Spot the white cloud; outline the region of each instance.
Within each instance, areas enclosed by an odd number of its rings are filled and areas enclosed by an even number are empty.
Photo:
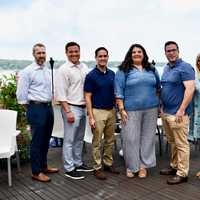
[[[159,61],[165,60],[163,49],[164,42],[168,40],[175,40],[179,43],[182,55],[186,60],[193,61],[199,50],[200,30],[198,26],[199,12],[200,4],[198,0],[161,0],[147,1],[143,0],[139,1],[135,0],[103,0],[99,1],[91,0],[78,0],[74,1],[68,0],[34,0],[27,6],[0,9],[0,22],[1,26],[0,39],[0,44],[1,58],[31,58],[31,48],[34,43],[40,41],[46,44],[49,55],[59,59],[65,59],[64,46],[66,42],[73,40],[81,44],[82,50],[82,58],[85,60],[93,59],[95,49],[99,46],[106,46],[110,52],[110,58],[113,60],[122,60],[131,43],[138,42],[143,44],[151,58]]]

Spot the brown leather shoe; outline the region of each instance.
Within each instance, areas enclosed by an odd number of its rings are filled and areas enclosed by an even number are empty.
[[[43,173],[56,173],[60,170],[58,168],[48,167],[48,168],[43,170]]]
[[[176,175],[177,170],[172,168],[173,167],[170,167],[168,168],[163,169],[160,171],[160,175]]]
[[[102,180],[106,180],[107,178],[105,174],[99,169],[100,170],[94,170],[94,175],[97,179]]]
[[[188,181],[188,177],[183,177],[178,175],[174,175],[176,176],[171,177],[167,180],[167,184],[172,185],[183,183]]]
[[[114,166],[112,165],[110,166],[104,165],[104,171],[105,171],[115,174],[119,174],[120,172],[116,170]]]
[[[37,175],[32,175],[32,179],[35,180],[42,182],[48,182],[52,180],[47,176],[41,172],[42,173],[40,173]]]

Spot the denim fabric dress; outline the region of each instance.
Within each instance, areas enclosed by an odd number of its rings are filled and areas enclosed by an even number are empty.
[[[196,78],[195,83],[195,91],[193,99],[193,108],[190,121],[190,127],[188,139],[191,141],[198,141],[196,140],[200,139],[200,78]]]

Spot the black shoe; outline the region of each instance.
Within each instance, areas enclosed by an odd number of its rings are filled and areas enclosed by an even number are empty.
[[[119,174],[120,172],[116,170],[114,166],[112,165],[110,166],[104,165],[104,171],[105,171],[115,174]]]
[[[160,171],[160,175],[176,175],[177,170],[172,168],[173,167],[170,167],[168,168],[163,169]]]
[[[80,166],[75,168],[77,172],[90,172],[94,171],[94,169],[87,166],[83,164]]]
[[[174,175],[176,176],[171,177],[167,180],[167,184],[171,185],[183,183],[188,181],[188,177],[183,177],[178,175]]]
[[[72,179],[77,180],[84,179],[85,177],[81,175],[78,171],[74,170],[73,171],[67,172],[64,173],[65,176]]]

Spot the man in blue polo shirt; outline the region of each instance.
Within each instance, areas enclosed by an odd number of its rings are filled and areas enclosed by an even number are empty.
[[[106,178],[105,174],[101,170],[102,166],[101,151],[102,137],[104,133],[104,145],[103,156],[104,170],[108,171],[112,173],[118,173],[113,166],[112,148],[114,141],[115,114],[114,105],[115,100],[114,93],[114,79],[115,75],[113,71],[107,68],[107,64],[109,56],[108,55],[108,50],[104,47],[99,47],[95,52],[95,57],[97,65],[86,77],[84,87],[86,102],[87,109],[89,117],[89,123],[91,127],[93,135],[92,146],[94,165],[94,170],[95,168],[94,174],[97,179],[105,180]]]
[[[178,184],[183,182],[187,182],[188,177],[189,165],[189,160],[190,150],[188,140],[189,115],[191,111],[191,105],[190,103],[192,99],[195,86],[194,82],[195,78],[195,73],[193,67],[179,58],[179,49],[177,43],[173,41],[169,41],[165,43],[165,54],[169,62],[165,67],[164,70],[161,81],[162,88],[161,91],[161,96],[163,111],[161,114],[163,122],[163,126],[167,137],[168,142],[171,146],[171,155],[170,168],[162,169],[160,172],[161,175],[174,175],[167,180],[167,184]]]

